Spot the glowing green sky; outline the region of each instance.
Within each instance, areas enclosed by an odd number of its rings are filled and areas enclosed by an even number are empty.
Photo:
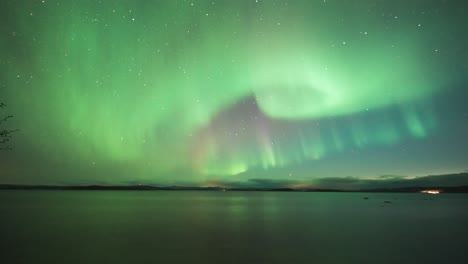
[[[468,45],[462,25],[468,24],[464,14],[467,6],[442,0],[416,1],[355,0],[283,1],[252,0],[232,1],[116,1],[4,0],[1,5],[1,100],[8,104],[8,113],[16,115],[10,125],[21,129],[14,142],[15,151],[2,154],[0,182],[114,183],[141,182],[164,184],[204,184],[215,181],[240,181],[250,178],[321,177],[350,175],[368,177],[387,173],[409,175],[467,170],[466,109],[459,97],[466,95],[467,52],[463,48]]]

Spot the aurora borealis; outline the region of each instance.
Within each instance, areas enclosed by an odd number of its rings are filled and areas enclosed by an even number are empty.
[[[468,170],[468,109],[466,105],[468,69],[466,4],[456,1],[432,0],[355,0],[284,1],[278,0],[201,1],[49,0],[3,0],[0,5],[1,21],[0,100],[6,104],[5,114],[15,115],[7,124],[20,130],[12,143],[15,150],[0,153],[0,182],[17,183],[127,183],[216,185],[221,182],[236,182],[251,179],[295,179],[299,182],[312,178],[339,176],[370,177],[386,174],[413,176]]]

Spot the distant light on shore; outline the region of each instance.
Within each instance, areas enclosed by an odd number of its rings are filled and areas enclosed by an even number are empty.
[[[432,194],[439,194],[442,192],[439,190],[424,190],[422,191],[421,192],[421,193]]]

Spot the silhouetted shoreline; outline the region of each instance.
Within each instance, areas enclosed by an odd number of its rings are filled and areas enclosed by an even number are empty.
[[[468,186],[443,187],[439,186],[427,187],[413,187],[395,188],[373,189],[346,190],[342,189],[301,188],[233,188],[213,187],[169,186],[163,187],[159,186],[139,185],[118,186],[108,185],[75,185],[71,186],[51,185],[27,185],[5,184],[0,184],[0,190],[76,190],[91,191],[95,190],[100,191],[125,191],[129,190],[134,191],[233,191],[282,192],[361,192],[384,193],[419,193],[428,190],[437,190],[441,193],[468,193]]]

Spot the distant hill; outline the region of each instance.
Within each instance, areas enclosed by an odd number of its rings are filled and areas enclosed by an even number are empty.
[[[444,193],[468,193],[468,172],[454,174],[434,175],[412,178],[408,178],[401,176],[382,176],[371,179],[355,177],[340,177],[330,178],[286,180],[280,179],[250,179],[246,182],[238,183],[220,182],[218,186],[207,187],[191,186],[161,186],[149,184],[125,185],[30,185],[8,184],[0,184],[0,190],[123,190],[146,191],[178,191],[182,190],[187,191],[267,191],[290,192],[373,192],[412,193],[421,192],[425,190],[437,190]]]
[[[427,187],[417,187],[395,188],[373,189],[351,190],[330,189],[310,188],[232,188],[210,187],[190,187],[175,186],[163,187],[142,185],[120,186],[89,185],[83,186],[68,186],[46,185],[22,185],[0,184],[0,190],[59,190],[82,191],[258,191],[281,192],[372,192],[376,193],[380,192],[385,193],[418,193],[427,190],[437,190],[443,193],[468,193],[468,186],[443,187],[439,186]]]

